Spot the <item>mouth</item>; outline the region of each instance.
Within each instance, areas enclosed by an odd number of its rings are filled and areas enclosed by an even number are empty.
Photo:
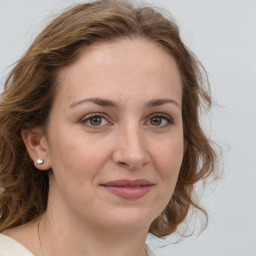
[[[147,180],[141,179],[137,179],[139,180],[117,180],[111,181],[100,185],[103,187],[109,192],[119,197],[127,199],[135,199],[140,198],[147,194],[150,191],[154,184],[151,182]]]

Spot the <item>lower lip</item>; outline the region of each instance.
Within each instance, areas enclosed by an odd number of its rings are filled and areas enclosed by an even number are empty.
[[[104,186],[104,188],[108,190],[110,192],[122,198],[129,199],[136,199],[142,197],[148,193],[152,187],[152,185],[148,186],[134,187],[126,187],[108,186]]]

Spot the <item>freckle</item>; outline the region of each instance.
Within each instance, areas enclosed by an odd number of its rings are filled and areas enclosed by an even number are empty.
[[[81,186],[84,182],[82,179],[78,184],[78,186]]]

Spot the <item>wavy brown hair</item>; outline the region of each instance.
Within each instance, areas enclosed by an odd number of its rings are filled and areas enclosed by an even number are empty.
[[[6,229],[27,223],[39,217],[46,209],[47,205],[49,184],[47,172],[38,171],[35,167],[27,152],[21,137],[21,129],[42,126],[46,123],[56,92],[58,70],[74,62],[81,51],[96,43],[127,38],[143,38],[155,42],[166,50],[175,59],[182,78],[183,86],[182,110],[184,130],[185,152],[176,187],[172,197],[166,208],[161,214],[151,225],[149,232],[158,237],[164,237],[174,232],[185,219],[191,207],[204,211],[194,199],[195,185],[198,181],[205,179],[214,173],[216,156],[212,146],[202,130],[199,118],[200,107],[203,105],[211,107],[211,99],[204,84],[203,73],[200,64],[192,53],[186,47],[180,38],[178,28],[171,18],[150,7],[135,6],[126,1],[110,0],[101,0],[82,4],[70,8],[52,21],[37,37],[25,54],[18,62],[6,80],[0,103],[0,185],[2,189],[0,195],[0,232]]]

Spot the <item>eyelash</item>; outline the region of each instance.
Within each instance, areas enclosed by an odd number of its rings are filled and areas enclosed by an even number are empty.
[[[102,128],[102,127],[101,123],[99,126],[95,126],[91,124],[86,123],[92,121],[93,118],[101,118],[101,120],[104,119],[106,120],[108,124],[106,125],[110,125],[111,123],[107,121],[108,118],[102,113],[94,113],[92,114],[86,115],[83,119],[82,117],[81,123],[88,127],[88,128],[93,129],[98,129]]]
[[[165,125],[162,126],[158,125],[160,126],[156,125],[156,126],[151,124],[154,128],[155,129],[160,129],[168,127],[169,125],[174,123],[172,118],[168,115],[161,113],[156,113],[154,114],[150,116],[149,115],[149,120],[146,122],[150,122],[150,120],[152,120],[154,118],[161,118],[161,124],[163,120],[167,122]]]
[[[102,113],[92,113],[94,114],[90,114],[81,119],[81,123],[91,129],[100,129],[103,127],[111,125],[112,124],[108,121],[108,117],[106,117],[106,115]],[[161,118],[161,124],[163,120],[167,122],[165,125],[157,125],[147,124],[150,126],[154,127],[154,129],[160,129],[168,127],[169,125],[174,123],[172,118],[168,115],[161,113],[157,113],[150,115],[147,119],[146,123],[151,121],[154,118]],[[97,126],[97,125],[88,124],[88,122],[91,122],[93,118],[99,118],[101,119],[101,123]],[[102,119],[105,119],[107,123],[107,124],[102,125]]]

